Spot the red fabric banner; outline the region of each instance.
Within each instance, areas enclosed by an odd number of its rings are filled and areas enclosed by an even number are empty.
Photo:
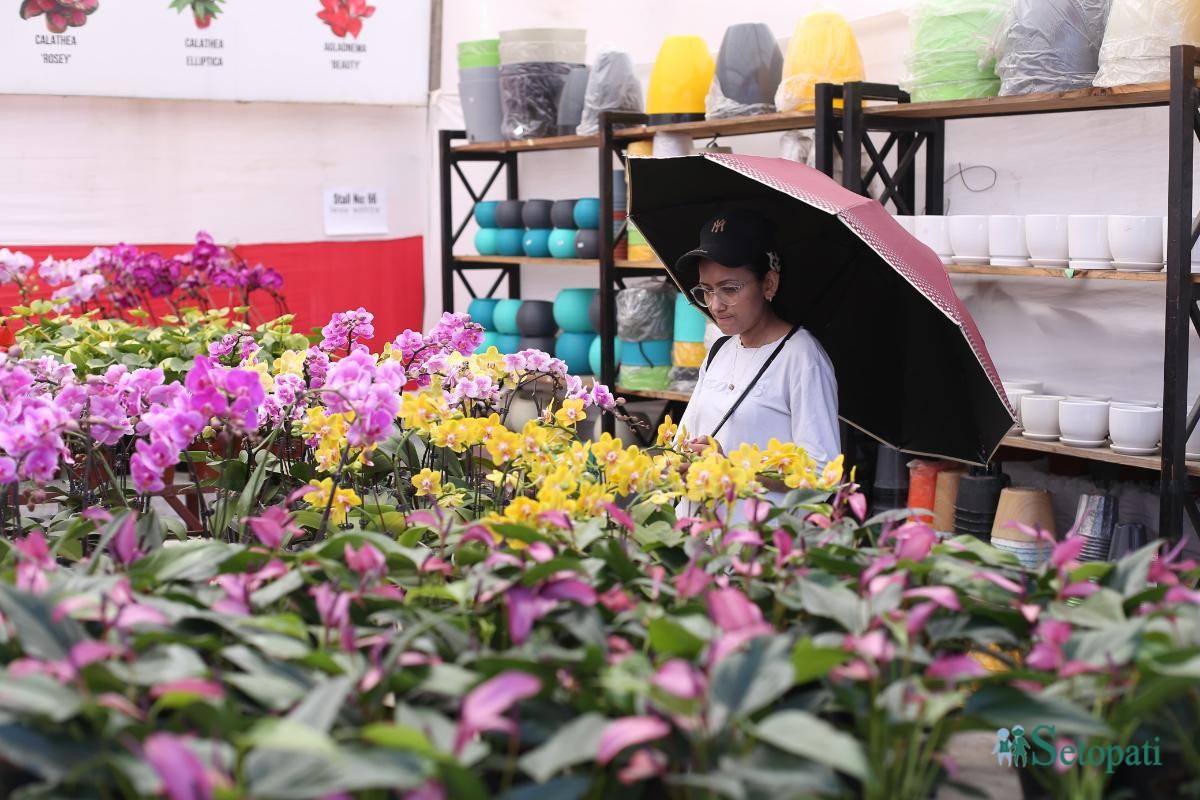
[[[294,330],[308,334],[313,327],[321,328],[333,313],[363,307],[374,314],[376,337],[372,349],[376,349],[406,328],[420,330],[423,318],[423,241],[421,237],[386,240],[240,245],[235,250],[251,265],[261,263],[278,271],[284,278],[283,294],[290,312],[296,315]],[[26,253],[39,263],[48,256],[59,258],[83,258],[94,248],[90,245],[34,246],[5,245],[9,249]],[[257,315],[263,321],[279,315],[272,298],[258,291],[254,304]],[[20,299],[14,286],[0,284],[0,308],[5,312]],[[143,250],[173,255],[189,251],[190,245],[149,245],[138,245]],[[237,304],[235,299],[222,297],[219,291],[213,294],[218,303]],[[152,309],[157,313],[170,313],[165,305]]]

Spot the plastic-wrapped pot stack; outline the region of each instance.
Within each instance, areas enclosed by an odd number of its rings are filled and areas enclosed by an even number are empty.
[[[670,375],[670,387],[673,391],[690,392],[694,390],[698,379],[699,370],[706,356],[705,338],[707,317],[689,301],[686,295],[681,293],[676,296],[674,318],[672,358],[672,369]]]
[[[500,62],[498,39],[462,42],[458,44],[459,81],[459,92],[468,139],[473,142],[501,141]]]
[[[911,26],[913,41],[910,84],[909,88],[913,101],[945,101],[992,96],[999,94],[1001,80],[996,74],[993,52],[1006,21],[1011,0],[919,0],[912,13]]]
[[[1094,81],[1095,86],[1104,87],[1140,83],[1166,82],[1170,79],[1169,51],[1172,46],[1180,44],[1200,45],[1200,4],[1193,0],[1113,0],[1099,56],[1099,69]]]
[[[586,31],[571,29],[521,29],[501,32],[499,49],[500,63],[500,93],[503,117],[502,129],[503,137],[510,140],[555,136],[559,131],[559,104],[572,69],[583,67],[586,57]]]
[[[865,71],[861,53],[852,30],[845,17],[836,12],[815,12],[804,17],[797,26],[789,42],[782,70],[782,78],[776,94],[775,105],[780,112],[811,110],[815,104],[815,86],[819,83],[842,84],[865,79]]]
[[[654,280],[641,285],[624,289],[616,294],[618,335],[620,342],[621,362],[618,383],[622,388],[633,390],[660,391],[669,388],[673,345],[675,298],[676,291],[673,285],[664,280]]]
[[[599,131],[599,116],[604,111],[640,113],[643,109],[643,97],[641,84],[634,73],[632,62],[626,53],[618,51],[606,51],[599,54],[594,65],[589,73],[581,119],[576,131],[580,135],[596,135]]]
[[[773,113],[775,109],[775,94],[782,77],[783,57],[773,34],[767,25],[760,23],[747,23],[730,26],[725,32],[717,59],[715,74],[706,99],[706,118],[719,119]]]
[[[1002,80],[1000,95],[1004,96],[1037,92],[1063,91],[1091,86],[1096,75],[1099,55],[1109,11],[1111,0],[1016,0],[1013,19],[1004,38],[1003,51],[995,68]]]

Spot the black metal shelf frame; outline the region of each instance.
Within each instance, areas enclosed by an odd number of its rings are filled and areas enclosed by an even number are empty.
[[[1175,46],[1171,53],[1167,274],[1166,279],[1162,461],[1159,536],[1175,539],[1182,535],[1185,512],[1194,528],[1200,531],[1200,515],[1185,464],[1186,439],[1200,421],[1200,399],[1189,409],[1187,403],[1189,348],[1193,331],[1200,337],[1200,309],[1190,273],[1190,251],[1200,234],[1193,218],[1193,171],[1196,137],[1200,137],[1200,97],[1194,77],[1200,50],[1191,46]],[[884,186],[877,199],[900,214],[916,214],[916,160],[925,151],[924,213],[944,214],[945,117],[879,117],[863,112],[869,102],[909,103],[909,94],[892,85],[851,83],[843,85],[817,85],[814,133],[817,169],[832,176],[836,157],[843,162],[842,185],[864,195],[877,177]],[[455,174],[475,203],[484,198],[503,170],[507,198],[519,198],[518,161],[516,152],[456,152],[452,144],[467,137],[463,131],[439,131],[443,309],[453,312],[456,278],[464,284],[471,297],[493,297],[506,280],[509,297],[520,297],[520,266],[512,264],[458,263],[452,252],[468,223],[472,209],[456,224],[451,193]],[[627,278],[662,274],[661,269],[616,268],[613,248],[626,231],[602,223],[600,231],[601,382],[616,386],[613,341],[616,331],[615,294]],[[624,160],[630,139],[614,135],[621,126],[646,124],[649,118],[639,113],[602,113],[597,159],[601,220],[613,220],[613,158]],[[492,162],[496,167],[478,192],[458,165],[464,162]],[[493,284],[481,295],[469,281],[469,271],[500,270]],[[883,143],[877,146],[870,133],[886,133]],[[604,431],[613,432],[614,420],[604,417]],[[1069,113],[1076,109],[1047,109],[1045,113]],[[887,163],[893,149],[896,154],[894,168]],[[867,173],[862,173],[863,157],[869,162]]]

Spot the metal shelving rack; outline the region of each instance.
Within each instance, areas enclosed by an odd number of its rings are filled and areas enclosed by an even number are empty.
[[[503,170],[507,198],[518,198],[517,154],[549,150],[596,148],[598,156],[598,182],[602,220],[612,220],[612,176],[614,158],[623,159],[629,142],[648,139],[659,131],[688,132],[698,139],[813,128],[819,170],[833,175],[835,157],[843,161],[843,184],[860,193],[878,177],[884,187],[879,199],[900,214],[915,214],[915,165],[923,150],[925,161],[925,214],[944,213],[945,124],[947,120],[1161,106],[1170,107],[1167,270],[1156,274],[1084,273],[1070,277],[1165,282],[1163,428],[1162,458],[1125,456],[1058,445],[1051,449],[1015,437],[1005,439],[1005,446],[1160,471],[1160,535],[1173,538],[1182,534],[1184,513],[1199,531],[1200,517],[1190,478],[1200,475],[1200,466],[1185,461],[1185,441],[1200,419],[1200,399],[1190,410],[1187,404],[1188,356],[1193,331],[1200,337],[1200,307],[1193,289],[1198,279],[1190,272],[1190,251],[1200,234],[1193,222],[1192,192],[1195,137],[1200,137],[1200,97],[1195,78],[1200,49],[1178,45],[1171,52],[1172,80],[1168,83],[949,102],[911,103],[907,94],[892,86],[863,83],[818,86],[814,112],[769,115],[741,119],[649,126],[641,114],[605,114],[598,136],[571,136],[513,142],[453,145],[466,137],[462,131],[440,131],[441,217],[443,308],[453,311],[455,280],[462,280],[472,297],[480,296],[468,277],[482,270],[500,271],[484,296],[494,296],[506,279],[509,297],[520,296],[520,264],[543,263],[600,270],[602,382],[615,387],[612,338],[615,334],[615,293],[626,278],[662,274],[660,263],[616,261],[612,226],[601,225],[600,258],[592,260],[558,260],[453,255],[453,247],[466,227],[467,218],[454,222],[451,193],[454,175],[466,186],[473,202],[483,198]],[[952,273],[1069,279],[1058,271],[981,266],[947,268]],[[497,165],[481,191],[475,191],[458,164],[479,161]],[[620,393],[682,405],[688,396],[669,392]],[[887,139],[878,147],[869,134],[884,133]],[[895,150],[896,164],[889,170],[887,160]],[[860,172],[864,156],[869,163],[867,174]],[[612,419],[605,419],[605,429],[612,431]]]

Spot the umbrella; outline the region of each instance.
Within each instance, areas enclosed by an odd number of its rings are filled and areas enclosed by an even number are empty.
[[[783,268],[774,309],[789,322],[801,324],[818,338],[833,362],[839,385],[839,414],[844,422],[904,452],[977,464],[988,462],[1015,419],[978,329],[953,289],[939,256],[904,230],[878,202],[852,193],[815,169],[785,159],[710,153],[696,156],[628,159],[631,188],[629,215],[685,294],[699,282],[694,269],[680,275],[673,266],[679,257],[695,247],[701,226],[714,215],[735,207],[750,208],[774,221]]]

